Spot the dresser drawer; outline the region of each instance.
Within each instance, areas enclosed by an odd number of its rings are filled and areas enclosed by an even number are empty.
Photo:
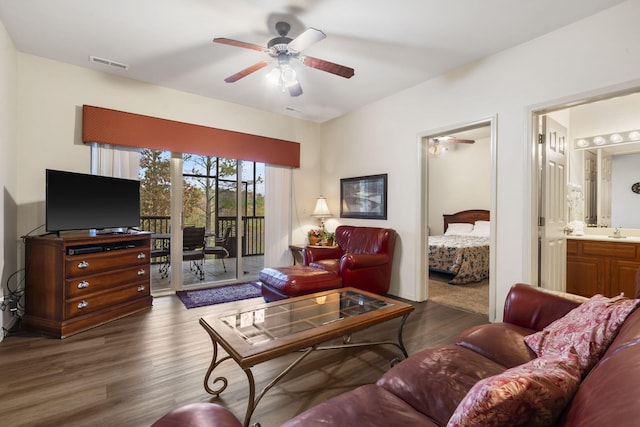
[[[70,256],[66,257],[65,261],[66,271],[66,277],[68,278],[91,275],[92,274],[130,266],[142,265],[149,264],[150,248],[134,248],[114,251],[110,251],[93,254]]]
[[[93,293],[116,288],[127,283],[133,283],[141,281],[148,281],[150,276],[149,265],[146,264],[141,266],[136,266],[126,269],[113,272],[106,272],[69,279],[66,280],[66,298],[68,299],[83,296],[87,296]]]
[[[124,286],[114,291],[92,294],[85,297],[71,299],[66,301],[66,305],[65,310],[67,318],[87,315],[107,307],[114,306],[118,304],[138,298],[146,297],[150,295],[149,282],[147,281]]]

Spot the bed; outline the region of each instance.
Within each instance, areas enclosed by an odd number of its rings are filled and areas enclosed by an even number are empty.
[[[452,214],[443,215],[445,235],[429,236],[429,270],[436,272],[448,274],[452,276],[448,283],[458,285],[481,281],[489,277],[489,255],[490,251],[489,222],[489,210],[467,210]]]

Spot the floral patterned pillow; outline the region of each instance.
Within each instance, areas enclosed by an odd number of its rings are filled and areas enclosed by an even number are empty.
[[[613,340],[626,318],[639,304],[640,300],[630,299],[623,296],[608,298],[601,295],[595,295],[587,301],[538,332],[524,338],[527,345],[539,356],[555,353],[565,354],[573,347],[577,353],[583,376],[597,363]]]
[[[566,355],[553,355],[534,359],[527,363],[507,370],[501,374],[483,379],[474,385],[460,403],[448,422],[447,427],[537,426],[553,426],[563,410],[578,389],[581,377],[576,353],[571,352]]]

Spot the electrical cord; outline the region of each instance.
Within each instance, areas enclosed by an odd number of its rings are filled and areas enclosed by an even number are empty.
[[[4,312],[8,309],[12,317],[16,317],[18,320],[11,329],[2,328],[3,334],[5,337],[19,326],[19,321],[24,314],[25,310],[25,301],[24,303],[25,289],[24,285],[25,279],[24,275],[20,278],[18,278],[18,274],[26,272],[27,266],[25,268],[21,268],[12,273],[7,279],[6,283],[6,287],[8,294],[4,295],[4,299],[0,305],[0,311]],[[44,226],[46,224],[42,224],[31,230],[22,237],[24,242],[25,238]],[[12,288],[12,281],[16,283]],[[26,257],[26,259],[30,259],[30,257]]]
[[[24,269],[19,269],[10,275],[7,280],[6,285],[8,291],[8,295],[5,295],[5,299],[0,305],[0,310],[4,312],[8,309],[12,316],[18,319],[15,323],[12,328],[8,329],[4,327],[2,328],[3,336],[5,337],[15,330],[19,329],[19,322],[23,315],[25,310],[24,299],[24,286],[19,286],[24,282],[24,278],[15,281],[15,287],[11,288],[11,282],[13,278],[17,277],[19,273],[25,271]]]

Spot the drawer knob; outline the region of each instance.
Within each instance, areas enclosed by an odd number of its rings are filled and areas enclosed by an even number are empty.
[[[89,267],[89,263],[88,262],[83,260],[83,261],[80,262],[77,267],[80,269],[84,269]]]
[[[137,273],[138,276],[144,276],[146,274],[146,270],[144,269],[139,269]]]
[[[89,305],[89,303],[88,302],[83,300],[83,301],[78,304],[77,307],[79,309],[83,309],[88,307]]]
[[[139,259],[145,259],[146,257],[145,253],[139,253],[137,257]]]
[[[142,292],[146,289],[144,285],[139,285],[141,286],[138,286],[137,290],[138,292]]]
[[[77,288],[80,289],[84,289],[89,287],[89,282],[84,280],[79,283],[78,282]]]

